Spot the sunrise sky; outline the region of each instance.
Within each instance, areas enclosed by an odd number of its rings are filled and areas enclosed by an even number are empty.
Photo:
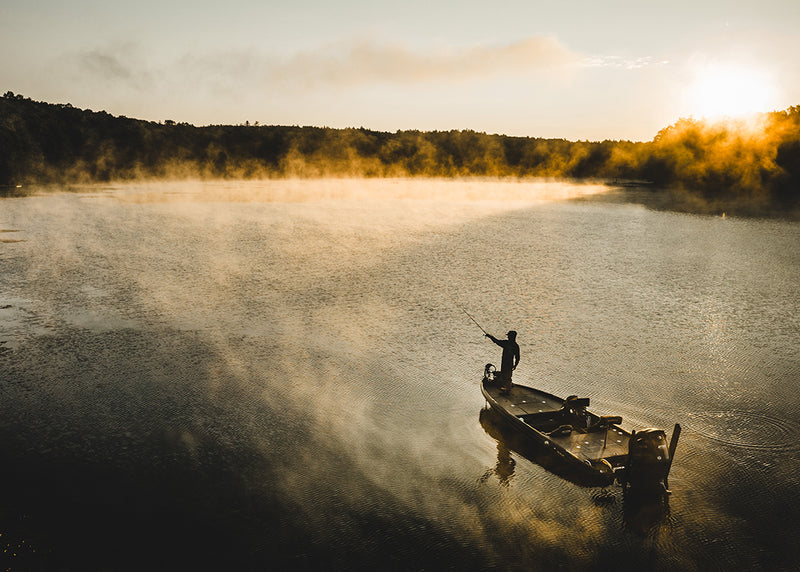
[[[711,0],[547,2],[527,0],[462,1],[414,0],[346,0],[216,1],[3,0],[0,6],[0,89],[39,100],[157,121],[168,119],[197,125],[250,123],[368,128],[381,131],[470,129],[492,133],[591,140],[616,139],[648,140],[675,119],[780,109],[800,104],[800,3],[796,0]]]

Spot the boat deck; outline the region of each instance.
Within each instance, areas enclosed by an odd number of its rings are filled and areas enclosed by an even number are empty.
[[[498,406],[544,434],[556,444],[580,459],[594,461],[627,455],[630,434],[614,424],[608,427],[586,429],[586,420],[564,414],[563,420],[560,415],[563,410],[564,400],[548,393],[525,386],[514,385],[508,395],[501,394],[500,388],[486,383],[484,387],[488,394],[496,401]],[[571,432],[560,433],[553,430],[561,425],[568,425],[573,428]],[[587,421],[594,423],[600,419],[595,415],[588,414],[592,419]]]
[[[513,385],[509,395],[503,395],[497,386],[486,385],[486,390],[497,402],[499,406],[511,412],[521,415],[534,413],[553,412],[559,411],[562,407],[563,401],[546,393],[534,390],[531,388],[524,386]]]
[[[617,427],[611,426],[608,431],[602,430],[585,433],[581,433],[574,431],[569,435],[563,436],[551,436],[553,442],[580,458],[596,461],[605,458],[628,455],[628,448],[629,436]]]

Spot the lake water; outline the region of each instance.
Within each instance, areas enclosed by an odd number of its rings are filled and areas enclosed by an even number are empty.
[[[294,181],[130,185],[0,200],[0,456],[5,497],[0,504],[0,541],[9,567],[20,569],[253,569],[796,570],[800,525],[800,223],[663,213],[623,199],[601,200],[603,187],[534,182],[390,180],[386,181]],[[514,380],[560,395],[590,397],[595,413],[621,415],[627,429],[683,427],[665,503],[631,503],[616,488],[584,488],[513,450],[486,423],[479,383],[484,364],[501,356],[461,308],[496,336],[515,328],[523,355]]]

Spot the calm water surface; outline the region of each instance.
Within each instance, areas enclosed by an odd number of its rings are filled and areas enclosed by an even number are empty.
[[[5,497],[0,504],[0,544],[11,569],[254,569],[797,570],[800,494],[800,223],[659,213],[639,205],[569,198],[598,191],[595,187],[474,181],[320,181],[138,185],[0,200],[0,456]],[[670,481],[673,492],[667,504],[629,503],[619,490],[581,487],[508,448],[486,419],[478,384],[484,363],[499,361],[499,352],[461,310],[462,306],[496,336],[516,328],[523,355],[514,380],[560,395],[588,396],[596,413],[622,415],[627,429],[684,427]]]

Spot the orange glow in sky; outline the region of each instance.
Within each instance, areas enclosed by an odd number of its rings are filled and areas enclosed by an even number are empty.
[[[147,120],[187,122],[197,125],[250,123],[365,128],[379,131],[414,130],[461,130],[575,140],[652,139],[658,131],[682,117],[716,117],[747,112],[781,110],[800,103],[800,69],[795,58],[800,49],[800,0],[675,0],[653,3],[631,0],[556,2],[501,0],[492,3],[458,0],[337,0],[269,0],[101,2],[97,0],[1,0],[0,5],[0,61],[0,93],[10,91],[32,99]],[[730,63],[696,67],[697,61]]]
[[[696,70],[694,81],[687,86],[685,94],[687,108],[692,115],[698,118],[719,119],[725,117],[735,117],[750,113],[770,110],[770,106],[775,99],[775,87],[769,75],[764,71],[749,67],[727,64],[704,66]]]

